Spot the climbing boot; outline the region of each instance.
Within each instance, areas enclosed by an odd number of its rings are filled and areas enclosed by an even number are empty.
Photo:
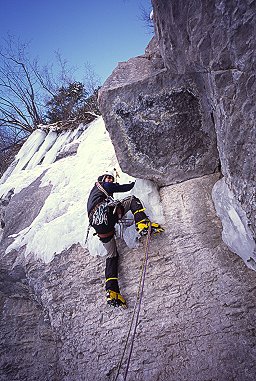
[[[120,293],[111,290],[107,290],[106,299],[107,297],[107,302],[110,306],[114,307],[118,307],[120,306],[123,308],[127,308],[127,305],[125,300]]]
[[[136,223],[136,229],[141,236],[147,235],[148,234],[148,230],[151,224],[151,233],[156,234],[163,232],[164,230],[158,223],[152,222],[151,223],[149,219],[145,219]]]
[[[136,223],[136,229],[141,236],[147,235],[150,224],[150,220],[148,219],[144,219]]]
[[[154,235],[160,233],[164,232],[164,228],[159,225],[158,223],[152,222],[151,225],[151,230]]]

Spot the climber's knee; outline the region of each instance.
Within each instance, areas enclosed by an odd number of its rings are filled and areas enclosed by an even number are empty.
[[[107,258],[113,258],[118,256],[117,248],[116,245],[116,241],[114,237],[107,241],[109,242],[103,242],[103,245],[107,252]]]

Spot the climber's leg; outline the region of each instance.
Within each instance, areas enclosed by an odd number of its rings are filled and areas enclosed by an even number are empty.
[[[121,296],[118,283],[118,257],[119,257],[116,245],[116,242],[114,236],[107,242],[102,242],[107,252],[106,265],[105,271],[107,299],[107,303],[115,307],[121,306],[126,308],[126,303],[125,299]]]
[[[131,210],[134,216],[135,223],[136,227],[136,229],[140,235],[146,235],[148,231],[149,227],[150,223],[151,225],[151,229],[154,234],[159,233],[164,231],[164,230],[159,224],[155,222],[151,222],[147,215],[144,213],[145,209],[142,204],[140,200],[136,197],[134,196],[130,196],[120,201],[123,206],[124,210],[124,214],[128,212],[128,210]]]

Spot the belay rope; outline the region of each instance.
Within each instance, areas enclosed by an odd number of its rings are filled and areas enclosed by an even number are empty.
[[[117,381],[122,366],[126,350],[128,346],[129,338],[131,337],[129,353],[128,356],[123,381],[126,381],[130,363],[133,347],[138,323],[142,299],[144,288],[146,271],[147,267],[150,241],[151,235],[151,223],[148,229],[147,237],[145,245],[143,262],[142,269],[140,276],[139,285],[137,296],[133,312],[130,325],[125,344],[124,348],[118,367],[116,376],[114,381]],[[131,335],[131,331],[132,333],[132,337]],[[133,327],[133,332],[132,331]]]

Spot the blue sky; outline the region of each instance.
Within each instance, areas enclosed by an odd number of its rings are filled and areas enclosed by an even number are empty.
[[[144,53],[144,49],[152,37],[152,33],[141,19],[142,15],[141,7],[151,10],[151,0],[36,0],[0,0],[1,17],[0,30],[1,37],[5,37],[8,33],[25,42],[30,41],[30,55],[38,58],[41,63],[50,63],[54,58],[54,52],[59,51],[63,57],[72,65],[82,68],[77,71],[76,79],[81,81],[83,74],[84,63],[89,62],[96,74],[101,78],[102,82],[108,77],[119,62]]]

